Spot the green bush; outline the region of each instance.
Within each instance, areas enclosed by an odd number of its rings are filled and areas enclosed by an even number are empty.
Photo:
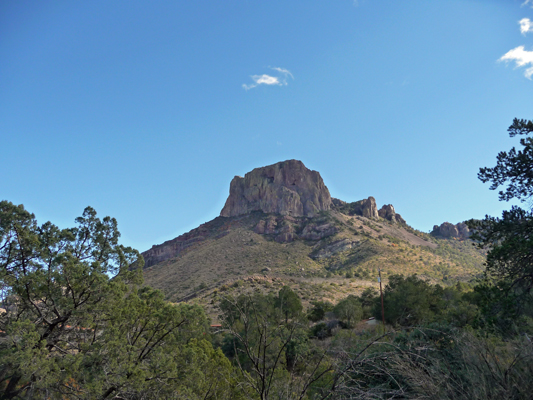
[[[335,315],[338,319],[342,321],[345,327],[350,328],[354,327],[356,323],[362,319],[363,312],[361,304],[358,298],[353,295],[349,295],[348,297],[342,300],[334,307],[333,311]]]

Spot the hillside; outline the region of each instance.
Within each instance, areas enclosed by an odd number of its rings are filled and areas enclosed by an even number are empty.
[[[377,269],[381,267],[384,282],[390,274],[417,274],[426,280],[446,285],[469,280],[481,273],[485,256],[466,238],[439,238],[414,230],[396,213],[392,205],[387,205],[378,210],[373,197],[351,204],[332,198],[328,204],[329,191],[314,174],[312,180],[294,175],[294,165],[305,175],[302,163],[269,166],[268,175],[262,182],[263,169],[254,170],[252,177],[239,178],[237,202],[230,196],[223,211],[226,216],[220,216],[177,238],[156,246],[142,254],[146,260],[144,275],[147,284],[163,290],[169,300],[177,302],[195,298],[203,304],[208,304],[211,298],[221,292],[260,290],[266,292],[279,290],[279,286],[288,284],[296,290],[305,302],[322,299],[333,301],[350,293],[357,294],[369,286],[377,286]],[[275,184],[278,175],[289,181],[291,186],[306,180],[308,186],[296,194],[287,192],[283,183],[271,190],[268,185]],[[320,209],[303,197],[320,198]],[[276,192],[284,196],[281,209],[276,203]],[[254,197],[248,204],[243,200],[251,191]],[[264,212],[261,207],[282,212]],[[239,208],[230,209],[232,204],[237,204]],[[318,181],[317,190],[312,186]],[[289,165],[289,173],[283,170]],[[264,195],[257,187],[269,194]],[[247,183],[252,190],[247,192]]]

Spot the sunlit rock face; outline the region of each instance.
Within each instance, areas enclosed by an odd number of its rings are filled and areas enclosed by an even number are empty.
[[[330,209],[332,200],[330,194],[321,177],[317,171],[310,170],[299,160],[288,160],[268,166],[254,169],[243,177],[235,176],[230,185],[230,194],[220,215],[225,217],[229,217],[246,214],[255,211],[261,211],[265,213],[274,213],[298,217],[302,216],[313,217],[317,212]]]
[[[378,212],[379,217],[386,219],[390,221],[399,223],[404,224],[406,224],[406,221],[402,218],[400,214],[396,213],[394,208],[393,205],[389,204],[388,205],[384,205]]]
[[[375,199],[375,198],[371,196],[366,199],[360,201],[361,205],[361,215],[367,218],[377,219],[379,215]]]
[[[454,225],[448,222],[445,222],[439,226],[438,225],[434,225],[431,235],[444,238],[458,238],[465,239],[470,237],[471,233],[467,225],[462,222]]]

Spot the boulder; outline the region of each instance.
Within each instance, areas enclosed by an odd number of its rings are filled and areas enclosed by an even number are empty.
[[[260,234],[264,234],[266,229],[266,223],[264,220],[260,220],[256,226],[255,225],[254,231],[255,233]]]
[[[329,210],[332,202],[330,194],[319,173],[306,168],[302,162],[297,160],[288,160],[264,167],[254,169],[243,177],[235,176],[230,185],[230,194],[220,215],[224,217],[229,217],[247,214],[253,211],[261,211],[265,213],[275,213],[283,215],[314,217],[319,211]]]
[[[267,234],[273,234],[277,232],[277,222],[275,217],[271,216],[267,219],[266,224],[266,225],[264,233]]]

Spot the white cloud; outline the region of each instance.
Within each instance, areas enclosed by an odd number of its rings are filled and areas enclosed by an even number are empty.
[[[519,21],[520,26],[520,30],[523,35],[524,35],[529,32],[533,32],[533,21],[532,21],[528,18],[523,18],[523,19]]]
[[[498,61],[507,61],[505,62],[513,61],[516,63],[516,67],[523,67],[528,65],[532,65],[525,70],[524,74],[526,78],[530,79],[533,75],[533,51],[528,51],[524,50],[524,46],[519,46],[509,51],[501,57]]]
[[[293,80],[294,78],[291,72],[286,69],[275,67],[270,67],[271,69],[279,72],[285,76],[286,77],[290,76]]]
[[[248,90],[262,84],[271,85],[281,85],[281,84],[278,78],[264,74],[262,75],[255,75],[251,76],[251,77],[254,82],[253,84],[249,84],[249,85],[244,84],[242,85],[244,89]]]
[[[254,83],[250,84],[243,84],[242,87],[247,90],[254,88],[260,85],[279,86],[286,86],[287,84],[288,77],[294,78],[292,74],[289,70],[277,67],[268,67],[272,70],[277,72],[277,76],[273,76],[265,74],[259,75],[252,75],[251,77]]]
[[[521,5],[521,6],[525,6],[530,4],[533,9],[533,0],[525,0]]]

